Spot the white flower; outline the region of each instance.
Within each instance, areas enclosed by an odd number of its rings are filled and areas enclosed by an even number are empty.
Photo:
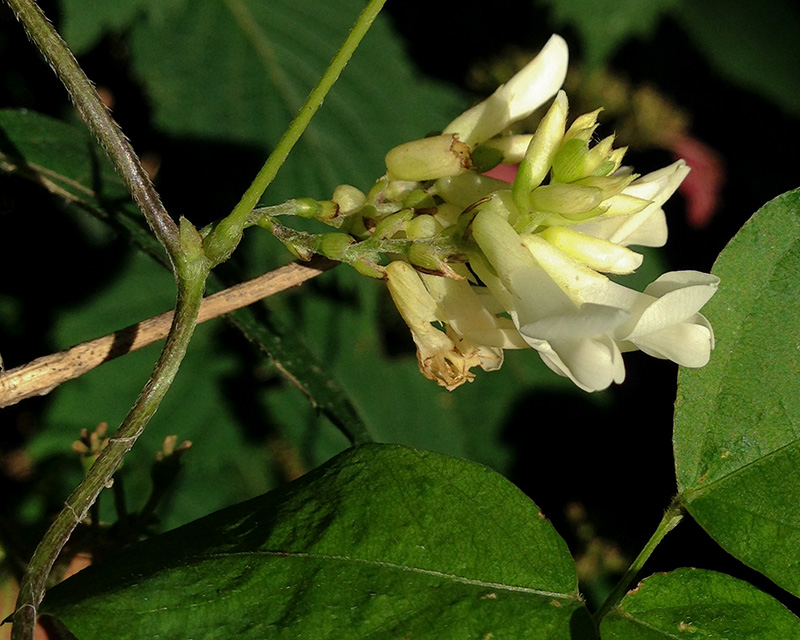
[[[699,311],[717,291],[719,280],[716,276],[694,271],[669,272],[659,277],[642,292],[638,292],[611,281],[571,258],[540,238],[531,235],[523,240],[542,266],[577,305],[600,304],[618,308],[628,312],[629,318],[613,330],[613,338],[622,351],[640,350],[652,356],[671,360],[685,367],[701,367],[707,364],[714,346],[714,335],[710,323]]]
[[[557,373],[570,378],[576,385],[587,391],[601,390],[616,382],[624,381],[624,366],[619,348],[610,334],[625,322],[631,314],[626,310],[602,304],[576,304],[537,261],[507,221],[493,211],[486,210],[478,213],[472,223],[473,236],[489,264],[485,263],[480,255],[471,256],[470,265],[509,314],[528,345],[537,350],[545,364]]]

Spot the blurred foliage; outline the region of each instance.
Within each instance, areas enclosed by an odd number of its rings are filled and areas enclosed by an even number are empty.
[[[567,25],[577,30],[583,43],[583,63],[592,68],[609,65],[624,44],[632,38],[650,37],[661,19],[668,17],[677,21],[691,38],[693,43],[722,75],[745,88],[759,93],[795,116],[800,115],[800,76],[796,73],[800,65],[800,10],[794,0],[774,0],[763,4],[743,0],[720,1],[714,0],[536,0],[540,4],[549,5],[553,21],[559,25]]]

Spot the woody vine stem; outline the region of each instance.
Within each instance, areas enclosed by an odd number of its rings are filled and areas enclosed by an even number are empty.
[[[44,595],[46,579],[58,555],[79,522],[83,520],[102,489],[110,483],[117,468],[156,411],[176,375],[194,331],[207,276],[212,268],[229,257],[238,244],[250,213],[273,179],[382,8],[386,0],[371,0],[359,17],[344,43],[236,208],[211,231],[204,241],[191,224],[183,218],[178,226],[168,214],[130,144],[110,115],[71,52],[34,0],[6,0],[30,37],[64,84],[81,117],[106,150],[140,208],[153,232],[166,251],[172,265],[177,287],[177,302],[174,318],[165,345],[150,377],[122,424],[82,481],[69,498],[38,546],[23,578],[13,620],[12,640],[32,640],[39,606]]]

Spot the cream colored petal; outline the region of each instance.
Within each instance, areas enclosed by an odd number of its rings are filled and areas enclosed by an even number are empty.
[[[526,117],[553,96],[563,84],[568,64],[568,49],[565,41],[559,35],[553,35],[537,56],[505,84],[500,86],[490,97],[460,115],[446,127],[443,133],[450,134],[457,134],[462,142],[472,146],[487,140],[503,130],[512,123]]]
[[[557,355],[569,378],[582,389],[589,392],[601,391],[607,388],[613,383],[622,383],[625,378],[625,369],[621,354],[615,343],[607,335],[593,339],[568,340],[551,342],[552,349]]]
[[[639,349],[651,356],[671,360],[682,366],[694,368],[705,366],[708,362],[714,345],[713,331],[708,326],[687,322],[670,326],[633,341]]]

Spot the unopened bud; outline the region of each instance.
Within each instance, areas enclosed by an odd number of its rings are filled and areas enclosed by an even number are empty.
[[[570,183],[585,177],[591,174],[587,170],[589,151],[587,143],[577,138],[574,138],[564,143],[555,155],[552,162],[553,180],[562,183]]]
[[[569,215],[586,212],[596,208],[602,201],[602,190],[592,187],[586,187],[564,184],[550,184],[535,189],[531,195],[531,205],[534,210],[553,212]]]
[[[389,151],[385,159],[390,178],[408,181],[422,181],[433,180],[444,177],[457,175],[470,169],[472,165],[470,149],[467,145],[459,141],[457,135],[442,135],[417,140],[402,144]]]
[[[320,202],[312,198],[298,198],[294,200],[295,210],[295,215],[302,218],[313,218],[317,217],[321,210]]]
[[[568,255],[582,262],[594,270],[606,273],[621,274],[630,274],[642,264],[643,256],[617,244],[592,236],[586,235],[565,227],[549,227],[538,235]]]
[[[412,244],[407,253],[409,261],[414,265],[430,273],[438,274],[457,279],[462,279],[451,269],[439,255],[435,247],[429,244],[417,243]]]
[[[342,260],[350,247],[356,242],[350,235],[342,233],[327,233],[320,236],[316,239],[316,252],[333,260]]]
[[[438,232],[442,227],[432,215],[418,215],[409,222],[405,229],[406,237],[410,239],[430,238]]]
[[[400,231],[404,230],[405,226],[414,216],[413,210],[409,209],[405,209],[387,216],[380,221],[372,232],[372,236],[376,238],[390,238]]]
[[[364,258],[352,263],[353,268],[362,275],[377,279],[382,279],[386,276],[385,268],[375,263]]]
[[[350,185],[345,184],[335,187],[331,200],[339,206],[339,216],[347,216],[360,210],[366,204],[367,196],[360,190]]]

